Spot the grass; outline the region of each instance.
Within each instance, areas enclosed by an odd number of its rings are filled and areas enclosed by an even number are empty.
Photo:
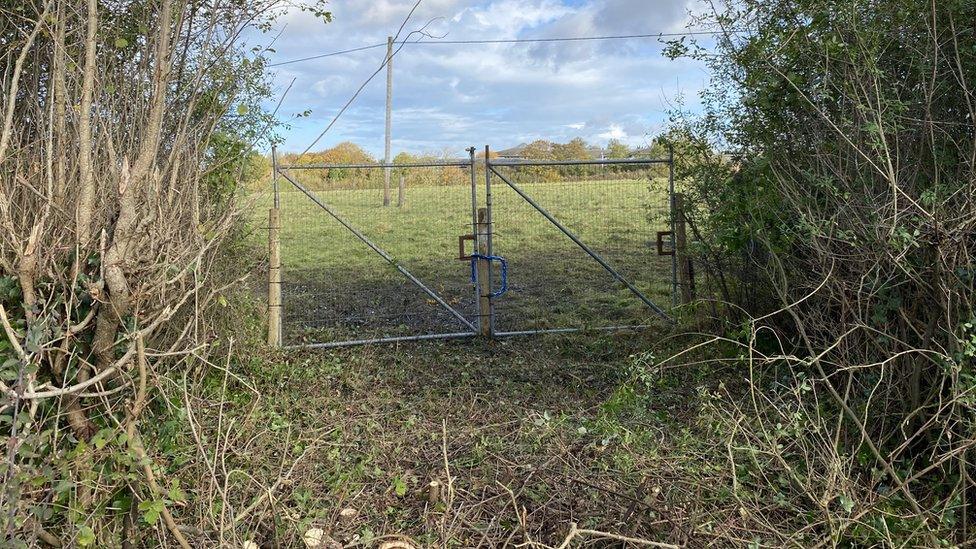
[[[189,513],[237,516],[242,508],[253,509],[220,538],[240,546],[246,539],[264,546],[301,546],[302,533],[319,527],[344,546],[374,547],[390,539],[409,540],[414,547],[482,547],[560,545],[571,525],[688,546],[711,544],[716,533],[734,529],[738,509],[721,474],[723,450],[708,447],[700,396],[712,382],[692,370],[655,371],[647,349],[655,348],[659,330],[631,333],[593,334],[485,341],[432,341],[320,351],[294,351],[266,356],[251,351],[233,373],[215,372],[185,395],[197,424],[218,427],[199,436],[224,441],[211,458],[231,474],[215,479],[193,456],[173,456],[173,463],[189,463],[180,473],[201,479]],[[286,191],[282,196],[287,306],[293,339],[321,340],[363,333],[404,333],[456,329],[400,276],[303,196]],[[510,293],[498,301],[499,323],[506,328],[642,321],[648,312],[618,288],[608,284],[606,274],[508,188],[495,187],[495,250],[511,261]],[[465,187],[411,188],[404,208],[382,208],[379,189],[323,191],[317,194],[461,310],[469,312],[473,297],[467,264],[456,260],[457,235],[470,232],[470,195]],[[525,184],[523,188],[654,298],[667,301],[669,262],[648,253],[655,225],[647,205],[664,202],[659,182],[603,181],[572,184]],[[431,503],[426,490],[431,480],[451,485],[450,496]],[[263,220],[270,196],[264,195],[255,216]],[[356,518],[343,520],[340,513],[351,508]],[[426,316],[411,320],[407,313],[419,310]],[[699,521],[704,504],[710,519]],[[605,547],[608,542],[576,540]]]
[[[463,331],[462,325],[308,198],[285,182],[281,196],[285,323],[290,341],[319,341],[333,338]],[[495,301],[498,330],[513,330],[648,322],[651,311],[497,177],[493,181],[494,254],[504,256],[509,262],[509,292]],[[458,235],[471,233],[471,188],[461,185],[408,188],[404,207],[382,207],[382,188],[318,190],[315,194],[469,319],[476,319],[475,294],[470,279],[470,263],[458,260]],[[670,258],[654,254],[655,231],[667,229],[665,180],[625,179],[536,183],[519,179],[520,186],[654,301],[665,306],[670,300]],[[256,215],[264,216],[272,196],[258,195]],[[500,286],[496,269],[493,287]]]
[[[700,380],[693,371],[634,374],[653,333],[555,337],[487,342],[436,342],[361,347],[323,352],[292,352],[254,360],[227,375],[219,370],[185,396],[198,426],[217,426],[215,434],[205,430],[200,436],[221,441],[221,424],[228,429],[212,458],[230,473],[222,486],[193,455],[193,442],[175,447],[186,448],[187,456],[172,455],[172,464],[185,463],[179,473],[197,477],[193,507],[180,513],[220,513],[226,500],[233,516],[256,500],[259,504],[223,538],[238,547],[247,539],[264,546],[301,546],[301,534],[311,527],[322,528],[342,544],[376,547],[379,540],[410,539],[416,547],[501,547],[534,541],[558,546],[570,525],[697,547],[710,541],[709,532],[726,528],[724,524],[696,524],[700,502],[734,520],[735,502],[721,496],[728,482],[718,480],[716,465],[699,457],[711,451],[698,423]],[[451,482],[453,498],[429,502],[426,489],[430,481]],[[355,509],[356,518],[345,522],[338,517],[342,509]]]

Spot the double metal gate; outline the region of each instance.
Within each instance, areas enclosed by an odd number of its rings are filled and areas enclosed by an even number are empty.
[[[272,341],[288,346],[331,347],[428,339],[506,336],[598,330],[639,329],[672,320],[661,303],[675,300],[676,276],[673,254],[661,251],[661,238],[673,229],[673,153],[666,158],[553,161],[495,157],[487,146],[480,159],[470,147],[468,159],[381,164],[333,163],[280,164],[273,152],[272,256],[270,293]]]

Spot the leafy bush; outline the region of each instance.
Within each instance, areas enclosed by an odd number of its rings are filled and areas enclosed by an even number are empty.
[[[745,282],[733,265],[745,266],[756,279],[757,298],[727,290],[720,298],[732,302],[730,310],[747,312],[744,331],[731,324],[723,333],[737,336],[752,385],[751,399],[723,404],[736,475],[750,470],[761,474],[739,484],[743,502],[756,527],[778,543],[810,543],[815,539],[838,543],[934,546],[972,539],[971,474],[967,467],[974,436],[972,331],[976,229],[976,141],[974,137],[976,68],[976,5],[965,0],[924,4],[899,0],[843,2],[742,0],[700,22],[723,31],[715,51],[682,40],[671,43],[670,54],[697,56],[711,65],[715,83],[704,95],[707,110],[700,118],[677,117],[675,133],[683,137],[692,160],[680,174],[700,207],[696,213],[711,266],[732,288]],[[764,505],[776,474],[784,478],[777,510]],[[803,529],[786,518],[805,516]]]
[[[5,44],[3,89],[5,117],[0,126],[0,388],[0,433],[3,443],[0,546],[33,546],[38,539],[55,546],[116,546],[123,541],[142,546],[141,527],[165,526],[166,536],[185,547],[190,546],[175,521],[173,509],[184,502],[183,490],[168,478],[167,438],[179,416],[179,402],[161,396],[161,386],[195,368],[207,366],[227,291],[241,282],[242,266],[227,261],[225,252],[239,245],[242,212],[236,203],[242,184],[256,174],[252,146],[273,127],[273,118],[258,107],[270,92],[264,74],[263,50],[243,51],[237,39],[246,28],[264,28],[281,11],[279,2],[195,2],[119,3],[59,0],[51,2],[18,2],[0,7],[0,41]]]

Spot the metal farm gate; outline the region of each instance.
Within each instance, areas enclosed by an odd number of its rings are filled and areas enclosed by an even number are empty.
[[[673,152],[665,159],[612,159],[563,161],[493,158],[488,146],[480,158],[471,147],[468,159],[388,164],[280,164],[273,150],[273,204],[270,217],[269,343],[293,347],[330,347],[427,339],[506,336],[598,330],[607,331],[641,328],[673,322],[662,304],[676,304],[678,270],[673,248],[663,242],[674,234]]]

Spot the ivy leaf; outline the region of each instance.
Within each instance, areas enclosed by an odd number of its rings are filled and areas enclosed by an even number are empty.
[[[127,39],[120,37],[116,39],[114,43],[115,47],[121,49],[127,47],[129,43]]]
[[[11,359],[4,363],[4,364],[0,370],[0,378],[4,381],[11,382],[19,378],[19,374],[18,369],[15,367],[19,365],[19,361]],[[13,364],[9,364],[12,360]]]
[[[246,115],[248,111],[248,107],[246,105],[240,104],[242,105],[238,105],[237,110],[238,115],[242,115],[240,116]]]

